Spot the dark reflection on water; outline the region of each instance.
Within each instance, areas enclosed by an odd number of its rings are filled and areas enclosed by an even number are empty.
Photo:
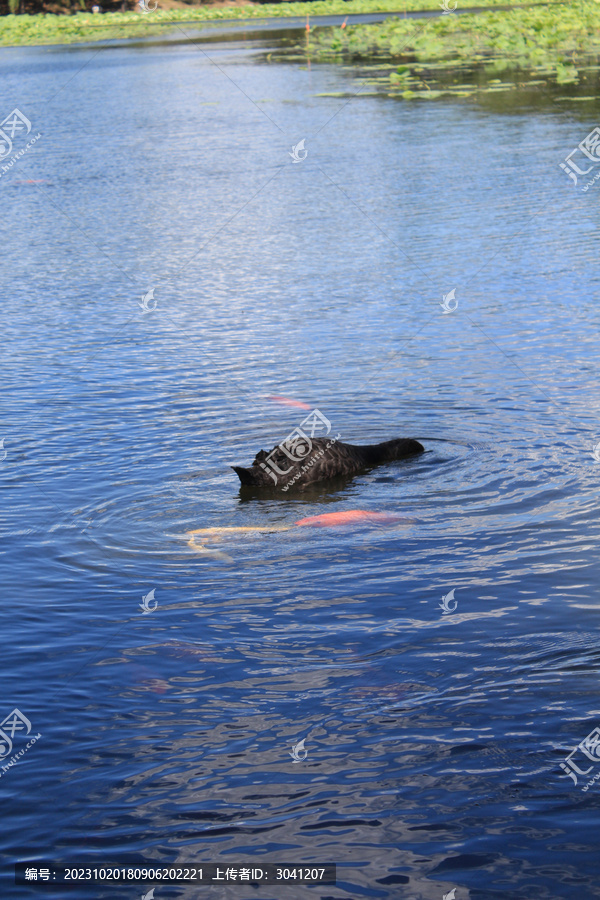
[[[598,395],[596,198],[572,191],[558,165],[592,127],[546,98],[526,115],[447,104],[410,106],[368,98],[347,106],[315,94],[342,89],[348,75],[331,66],[262,65],[234,46],[212,48],[218,67],[192,47],[109,49],[82,61],[69,51],[21,50],[1,55],[8,95],[43,133],[43,141],[1,181],[5,231],[2,550],[5,561],[3,717],[17,706],[43,736],[0,780],[4,820],[2,851],[7,860],[48,857],[81,865],[122,861],[164,863],[337,862],[338,887],[212,888],[211,897],[440,897],[455,887],[458,897],[596,897],[598,787],[583,793],[559,768],[566,755],[599,723],[597,632]],[[412,435],[428,450],[410,463],[394,463],[291,497],[243,495],[231,468],[286,437],[307,412],[265,398],[284,396],[322,410],[345,441],[359,444]],[[299,519],[350,510],[389,513],[390,520],[325,528],[294,526]],[[69,897],[124,898],[142,894],[137,886],[66,890]],[[197,898],[199,888],[160,886],[155,896]],[[287,153],[304,136],[309,156],[295,166]],[[216,528],[203,553],[187,532]],[[154,285],[158,306],[146,315],[139,300]],[[444,316],[439,303],[455,287],[459,306]],[[6,896],[40,896],[39,890],[9,887]],[[139,604],[153,591],[157,608],[145,615]],[[452,590],[456,608],[446,615],[440,605]],[[306,758],[292,756],[302,740]]]

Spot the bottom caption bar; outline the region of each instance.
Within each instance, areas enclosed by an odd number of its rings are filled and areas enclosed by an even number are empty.
[[[336,864],[308,865],[285,865],[265,863],[260,866],[254,864],[229,866],[202,863],[195,866],[180,866],[142,865],[127,866],[119,865],[89,866],[57,864],[47,861],[15,863],[15,884],[44,887],[69,884],[175,884],[214,885],[219,883],[262,884],[336,884]]]

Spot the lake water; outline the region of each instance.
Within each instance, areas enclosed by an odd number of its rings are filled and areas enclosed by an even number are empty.
[[[582,790],[600,767],[595,738],[571,759],[586,776],[564,774],[565,757],[600,725],[598,611],[599,359],[598,183],[584,194],[558,166],[597,123],[599,105],[539,100],[514,109],[475,100],[421,104],[374,97],[343,99],[315,95],[348,90],[352,75],[334,66],[266,61],[277,40],[265,34],[260,42],[2,50],[3,117],[17,106],[42,136],[0,180],[3,216],[2,560],[4,564],[2,719],[17,708],[41,737],[0,777],[4,897],[42,897],[42,887],[12,885],[12,864],[42,859],[78,866],[337,863],[337,886],[156,886],[155,898],[443,898],[561,898],[598,896],[599,785]],[[260,498],[242,495],[230,464],[244,465],[291,433],[315,407],[350,444],[414,436],[427,448],[423,457],[370,470],[335,490]],[[354,509],[399,514],[405,523],[324,528],[293,526],[300,518]],[[138,898],[150,885],[54,888],[53,897]],[[220,533],[205,553],[189,545],[190,529],[258,528]],[[26,723],[20,718],[12,753],[27,746]],[[289,152],[303,139],[306,157],[295,164]],[[305,408],[273,401],[273,395],[302,402]]]

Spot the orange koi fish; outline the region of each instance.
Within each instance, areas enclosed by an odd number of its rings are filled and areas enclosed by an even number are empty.
[[[232,562],[234,558],[216,549],[209,549],[203,545],[207,542],[218,542],[229,537],[235,539],[238,535],[279,532],[291,530],[295,526],[332,527],[350,525],[357,523],[398,525],[416,523],[417,519],[391,513],[377,512],[361,510],[348,510],[339,512],[327,513],[301,519],[289,525],[237,526],[227,526],[197,529],[186,532],[189,547],[196,552],[217,559]],[[196,540],[196,535],[201,536],[202,543],[198,544]]]
[[[267,397],[268,400],[293,407],[308,410],[312,409],[312,407],[304,402],[284,397],[282,396],[275,395]]]
[[[401,521],[407,521],[407,518],[391,513],[374,512],[361,510],[347,510],[341,512],[327,513],[298,520],[293,524],[300,526],[333,527],[332,526],[353,524],[358,522],[387,524],[391,524]]]

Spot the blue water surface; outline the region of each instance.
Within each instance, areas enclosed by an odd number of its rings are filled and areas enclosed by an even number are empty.
[[[151,886],[14,887],[13,863],[44,859],[81,866],[135,864],[338,863],[338,886],[157,886],[155,899],[168,898],[441,898],[581,898],[598,896],[599,786],[582,789],[600,768],[597,750],[572,758],[591,774],[570,778],[560,764],[600,724],[598,624],[599,346],[598,185],[583,194],[558,166],[597,123],[598,106],[540,101],[514,111],[469,100],[411,103],[380,97],[318,97],[348,90],[350,75],[337,66],[266,61],[267,38],[253,42],[2,50],[3,117],[18,107],[42,137],[0,177],[3,216],[1,529],[3,570],[1,719],[17,708],[41,737],[0,776],[4,897],[135,898]],[[242,496],[231,464],[245,465],[288,435],[316,407],[348,443],[367,443],[410,435],[422,441],[426,454],[361,474],[340,488],[268,497]],[[355,509],[401,515],[406,521],[321,528],[293,526],[301,518]],[[190,541],[192,529],[256,528],[220,532]],[[13,734],[14,753],[29,741],[23,729]],[[440,304],[453,289],[457,307],[447,314]],[[296,164],[290,152],[303,139],[306,158]],[[152,590],[157,607],[148,614],[139,606]]]

